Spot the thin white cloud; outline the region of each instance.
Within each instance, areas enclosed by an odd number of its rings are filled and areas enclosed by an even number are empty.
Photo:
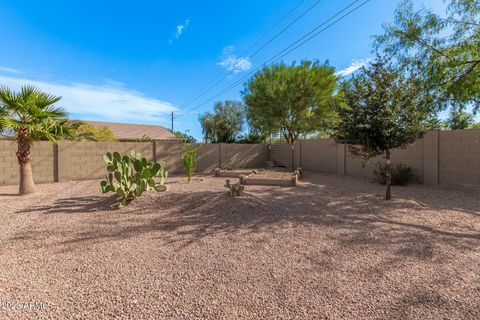
[[[22,74],[23,72],[17,69],[12,68],[8,67],[0,66],[0,71],[3,72],[11,73],[16,74]]]
[[[344,77],[349,75],[355,72],[368,64],[371,60],[370,58],[367,59],[351,61],[353,62],[348,67],[343,69],[336,72],[336,75],[340,77]]]
[[[64,108],[70,115],[71,119],[96,120],[101,120],[117,122],[128,122],[149,123],[156,124],[166,122],[166,115],[171,112],[178,109],[171,104],[154,98],[149,97],[142,93],[134,90],[129,89],[120,83],[109,80],[105,83],[100,85],[94,85],[82,83],[55,83],[43,80],[36,80],[25,78],[0,75],[0,84],[11,88],[17,90],[23,85],[27,84],[37,86],[43,91],[63,97],[57,105]]]
[[[177,25],[177,30],[175,36],[178,39],[182,34],[185,29],[187,29],[190,23],[189,19],[187,19],[184,24],[181,24]]]
[[[173,38],[177,39],[179,39],[185,30],[189,27],[190,23],[190,20],[188,19],[182,24],[178,24],[176,27],[176,31],[172,38],[168,40],[171,45],[173,41]]]
[[[236,73],[247,71],[251,68],[252,64],[250,58],[246,57],[237,57],[235,53],[235,46],[226,46],[223,50],[221,61],[216,64],[221,66],[227,70]]]

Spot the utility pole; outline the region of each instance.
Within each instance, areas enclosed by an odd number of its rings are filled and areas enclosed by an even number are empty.
[[[172,110],[171,115],[171,131],[174,132],[174,113]]]

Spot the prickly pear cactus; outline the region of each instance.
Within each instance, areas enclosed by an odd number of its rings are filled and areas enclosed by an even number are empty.
[[[107,154],[102,157],[107,166],[107,172],[105,180],[101,181],[101,190],[103,193],[114,192],[120,197],[119,209],[123,207],[128,203],[137,197],[141,196],[144,192],[152,190],[157,191],[166,191],[165,183],[169,173],[165,169],[165,164],[163,161],[157,162],[149,162],[146,158],[142,158],[141,154],[131,150],[130,156],[126,155],[122,156],[117,152]],[[159,178],[157,182],[154,178]]]
[[[230,179],[226,179],[225,184],[224,186],[229,189],[229,195],[234,197],[243,195],[244,187],[240,182],[236,183],[230,183]]]

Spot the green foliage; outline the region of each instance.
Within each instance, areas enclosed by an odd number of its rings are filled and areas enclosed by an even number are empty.
[[[331,128],[337,119],[332,103],[333,97],[337,89],[337,79],[334,68],[330,67],[327,63],[321,64],[317,61],[303,61],[298,65],[294,64],[289,66],[282,63],[266,67],[249,81],[242,92],[247,114],[247,119],[251,127],[266,136],[272,133],[281,132],[287,142],[291,143],[295,141],[301,136]]]
[[[337,111],[340,117],[340,121],[337,126],[336,133],[336,139],[341,143],[361,146],[361,150],[357,150],[367,159],[379,155],[384,154],[386,150],[392,150],[396,148],[402,148],[413,142],[424,134],[426,130],[426,122],[429,116],[429,111],[417,89],[416,82],[402,74],[397,72],[389,67],[388,62],[381,58],[377,58],[368,69],[363,67],[361,74],[342,85],[343,100],[337,106]]]
[[[166,191],[165,183],[168,175],[163,161],[157,162],[149,162],[146,158],[142,158],[141,154],[131,150],[130,156],[126,155],[122,156],[117,152],[107,154],[102,157],[107,166],[106,180],[101,181],[101,190],[103,193],[114,192],[120,197],[119,209],[123,207],[129,202],[142,195],[144,192],[152,190],[157,191]],[[158,184],[155,180],[156,176],[160,178]]]
[[[452,108],[449,118],[446,120],[445,125],[448,129],[454,130],[463,129],[476,128],[480,128],[480,123],[477,123],[473,115],[462,110],[453,110]]]
[[[391,172],[391,185],[397,185],[404,186],[409,184],[415,177],[413,173],[412,168],[406,165],[399,164],[394,167],[392,167]],[[385,185],[387,177],[386,170],[386,166],[379,162],[377,164],[377,168],[374,172],[376,179],[380,184]]]
[[[427,121],[430,116],[430,110],[414,80],[394,70],[389,66],[388,62],[381,58],[377,58],[369,68],[363,68],[360,75],[345,83],[342,88],[342,102],[337,105],[340,121],[336,130],[336,140],[340,143],[349,144],[353,154],[366,160],[372,157],[384,154],[386,158],[388,177],[391,150],[398,148],[404,148],[422,136],[427,131]],[[390,200],[390,185],[387,177],[387,190],[386,198]]]
[[[242,144],[258,144],[265,143],[266,139],[267,139],[266,136],[252,133],[249,133],[245,135],[240,137],[239,138],[236,142]]]
[[[244,189],[244,184],[243,186],[240,182],[236,183],[230,183],[230,179],[226,179],[225,181],[225,185],[224,185],[228,190],[229,188],[229,195],[234,197],[241,196],[243,195]]]
[[[478,0],[450,0],[445,17],[425,8],[415,11],[411,0],[404,0],[399,3],[396,11],[394,23],[384,25],[385,33],[375,38],[375,48],[396,58],[398,70],[408,70],[414,73],[422,82],[419,82],[425,95],[432,98],[432,106],[438,110],[442,110],[452,105],[461,109],[469,105],[473,106],[475,111],[480,107],[480,6]]]
[[[426,126],[428,130],[441,130],[445,129],[445,122],[435,116],[432,116],[428,118],[426,122]]]
[[[193,146],[191,146],[193,145],[189,143],[185,144],[185,153],[184,153],[182,158],[183,160],[183,164],[186,171],[188,182],[190,183],[191,179],[194,174],[196,168],[197,160],[197,152]]]
[[[185,133],[178,131],[174,131],[173,134],[178,138],[182,140],[182,142],[187,143],[196,143],[197,141],[194,137],[188,134],[188,129]]]
[[[132,141],[136,142],[152,142],[153,140],[148,136],[147,135],[143,135],[142,137],[137,138]]]
[[[62,108],[53,107],[61,98],[45,93],[33,86],[23,86],[19,92],[15,92],[6,87],[2,86],[0,89],[0,133],[3,131],[11,132],[18,139],[18,132],[25,132],[27,135],[28,144],[37,141],[47,140],[56,143],[59,139],[72,136],[73,132],[66,124],[66,115]]]
[[[102,142],[117,141],[117,139],[111,130],[106,126],[102,126],[96,127],[86,122],[80,121],[70,121],[70,125],[73,129],[75,133],[71,140],[80,141],[100,141]]]
[[[225,101],[224,103],[218,102],[215,104],[213,113],[207,112],[200,116],[199,119],[201,124],[205,142],[212,143],[232,143],[236,141],[243,127],[244,121],[244,109],[242,103],[237,101]]]

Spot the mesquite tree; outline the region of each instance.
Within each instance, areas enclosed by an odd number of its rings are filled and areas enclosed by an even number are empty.
[[[248,122],[252,128],[265,135],[274,132],[281,132],[287,143],[293,143],[301,136],[331,128],[336,119],[336,114],[333,109],[332,100],[338,86],[334,68],[325,63],[320,63],[316,61],[303,61],[299,64],[287,65],[283,63],[267,66],[246,83],[245,88],[242,93],[246,108]]]
[[[11,134],[17,144],[17,150],[16,154],[20,168],[20,173],[19,194],[23,195],[35,192],[35,188],[31,165],[31,146],[34,141],[45,140],[51,141],[55,143],[60,138],[72,135],[71,129],[65,124],[65,114],[61,108],[57,108],[53,106],[61,98],[47,94],[32,86],[23,86],[19,92],[15,92],[5,87],[0,87],[0,107],[3,111],[0,114],[0,130]]]
[[[399,2],[393,23],[384,25],[385,34],[375,37],[374,47],[380,51],[393,56],[397,61],[396,68],[400,70],[407,69],[412,70],[423,80],[419,84],[425,93],[429,95],[437,112],[452,106],[462,109],[471,105],[475,111],[480,111],[480,0],[443,0],[448,5],[445,14],[439,14],[424,7],[416,11],[411,0],[404,0]]]
[[[374,156],[384,155],[386,162],[386,200],[391,199],[391,167],[390,163],[392,150],[396,148],[404,148],[419,138],[425,133],[430,112],[423,96],[418,92],[419,88],[413,77],[409,77],[404,74],[394,71],[383,58],[378,58],[367,68],[363,68],[361,74],[344,83],[341,92],[343,98],[341,103],[337,104],[337,111],[340,117],[340,121],[337,127],[336,138],[338,142],[351,145],[349,150],[356,156],[361,156],[365,161]]]

